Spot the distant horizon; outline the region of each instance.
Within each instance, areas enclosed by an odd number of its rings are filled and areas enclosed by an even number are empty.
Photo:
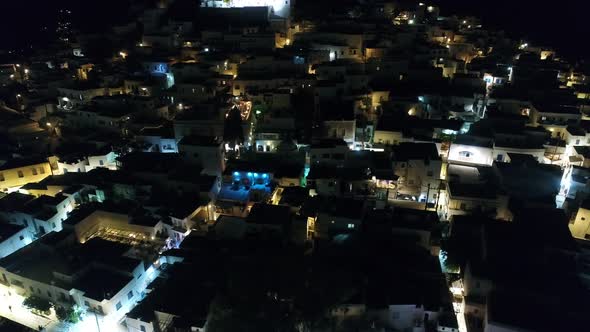
[[[439,0],[434,1],[441,4],[441,9],[444,15],[451,13],[471,14],[482,19],[484,27],[494,28],[499,30],[503,30],[510,35],[520,35],[539,45],[554,48],[566,56],[590,59],[590,45],[585,40],[586,35],[590,33],[590,26],[585,23],[586,16],[590,8],[590,4],[586,2],[573,0],[564,0],[553,6],[536,1],[528,0],[498,0],[491,2],[486,2],[463,0],[454,0],[450,1]],[[551,20],[555,20],[555,24],[551,24]],[[558,4],[562,9],[556,8]]]
[[[484,2],[469,0],[436,0],[423,2],[437,4],[441,7],[442,15],[456,14],[461,15],[472,15],[481,19],[485,27],[501,30],[512,36],[521,36],[530,38],[535,44],[554,48],[567,57],[590,60],[590,45],[585,41],[585,37],[590,33],[590,25],[585,24],[585,17],[590,8],[590,4],[585,2],[578,3],[574,0],[564,0],[553,6],[542,4],[537,1],[527,0],[497,0],[493,2]],[[31,43],[36,44],[43,41],[44,35],[43,27],[51,24],[51,15],[47,14],[52,10],[58,10],[60,6],[72,6],[79,10],[83,8],[85,13],[98,13],[98,16],[74,17],[80,21],[99,22],[104,21],[102,16],[106,15],[110,16],[117,11],[111,8],[115,4],[121,4],[122,0],[90,0],[86,0],[82,6],[79,1],[67,0],[57,0],[49,2],[34,0],[22,0],[7,3],[7,12],[12,14],[0,21],[0,49],[7,50],[17,48],[27,48]],[[302,2],[310,0],[296,0]],[[312,0],[315,2],[323,0]]]

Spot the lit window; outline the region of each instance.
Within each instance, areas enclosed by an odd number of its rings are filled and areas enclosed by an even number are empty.
[[[460,151],[459,154],[460,157],[470,158],[472,154],[471,152],[467,151]]]
[[[355,227],[355,225],[353,224],[348,224],[347,227],[348,225],[348,229],[354,229]]]

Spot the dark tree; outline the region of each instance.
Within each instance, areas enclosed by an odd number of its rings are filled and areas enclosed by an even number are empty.
[[[225,120],[224,127],[224,141],[229,143],[231,145],[238,145],[244,141],[244,135],[242,125],[242,119],[240,110],[236,106],[229,111]]]
[[[45,313],[49,311],[53,305],[47,300],[33,295],[28,297],[23,301],[23,305],[29,309],[34,310]]]

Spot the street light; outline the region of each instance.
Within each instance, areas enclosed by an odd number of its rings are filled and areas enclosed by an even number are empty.
[[[52,124],[49,122],[48,122],[45,124],[49,127],[51,127]]]

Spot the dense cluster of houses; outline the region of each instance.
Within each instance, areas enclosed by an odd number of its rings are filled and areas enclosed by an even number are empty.
[[[162,0],[156,5],[136,4],[129,9],[129,20],[100,35],[81,31],[56,51],[41,51],[26,59],[8,59],[0,68],[0,286],[25,297],[41,297],[58,306],[77,306],[96,315],[97,324],[115,331],[221,331],[219,323],[236,317],[220,317],[222,298],[243,298],[244,287],[265,279],[261,293],[294,317],[306,292],[331,302],[313,312],[337,331],[557,331],[586,326],[590,281],[590,162],[590,85],[584,70],[560,58],[555,50],[506,37],[503,33],[487,29],[474,17],[443,16],[439,7],[426,3],[381,0],[330,2],[267,0]],[[329,287],[339,296],[313,293],[313,283],[334,272]],[[105,44],[106,54],[96,54],[96,42]],[[319,325],[308,331],[329,331]],[[239,315],[257,318],[255,311]]]

